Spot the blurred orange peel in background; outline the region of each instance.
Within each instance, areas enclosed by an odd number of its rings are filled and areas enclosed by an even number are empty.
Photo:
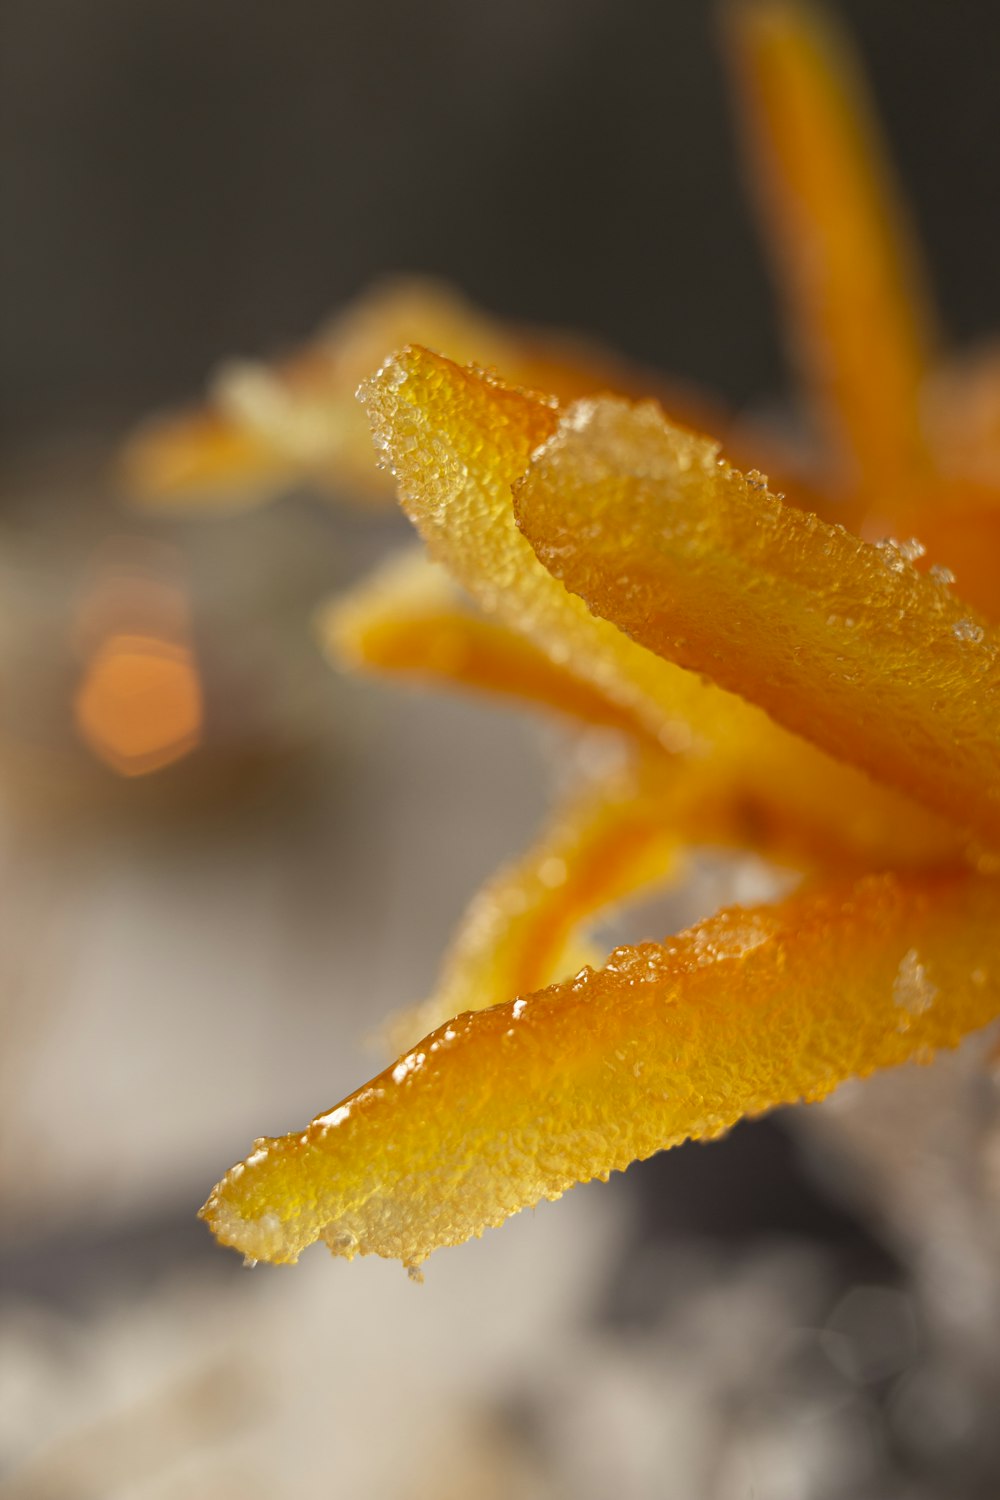
[[[567,719],[621,730],[632,758],[570,803],[524,858],[501,873],[470,907],[432,999],[397,1024],[409,1047],[394,1065],[299,1133],[263,1141],[217,1185],[202,1212],[217,1237],[252,1258],[289,1263],[319,1237],[336,1253],[397,1256],[409,1267],[532,1204],[689,1138],[716,1136],[744,1116],[829,1094],[842,1080],[933,1055],[1000,1013],[1000,635],[995,622],[1000,436],[986,415],[1000,397],[995,362],[932,372],[919,274],[851,62],[824,18],[790,0],[749,0],[728,9],[728,34],[756,174],[793,327],[813,429],[812,480],[787,498],[651,401],[537,395],[417,346],[391,357],[360,391],[380,453],[429,552],[469,597],[418,557],[395,563],[328,612],[323,626],[334,653],[357,666],[543,702]],[[727,908],[672,939],[616,949],[601,965],[583,964],[581,928],[596,911],[676,874],[687,850],[721,843],[800,870],[802,887],[765,905]]]
[[[391,479],[372,464],[369,429],[355,398],[357,385],[390,350],[415,341],[447,351],[462,362],[474,361],[501,369],[518,384],[552,390],[565,401],[600,389],[663,393],[675,413],[711,422],[717,413],[705,399],[698,400],[580,338],[558,333],[510,329],[474,307],[451,287],[428,277],[386,278],[304,345],[278,361],[229,360],[215,372],[206,405],[148,420],[136,431],[121,453],[121,481],[132,503],[148,510],[243,509],[266,502],[298,483],[317,485],[343,498],[391,503]]]

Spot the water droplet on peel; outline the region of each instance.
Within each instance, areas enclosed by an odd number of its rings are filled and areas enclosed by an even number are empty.
[[[936,583],[943,586],[947,586],[955,583],[955,575],[953,571],[946,566],[935,564],[928,569],[928,576]]]
[[[984,636],[984,629],[971,619],[964,619],[955,623],[952,627],[952,632],[955,638],[964,642],[978,643],[982,641]]]

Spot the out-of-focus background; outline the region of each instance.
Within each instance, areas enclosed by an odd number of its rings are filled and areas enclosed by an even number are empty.
[[[999,1484],[996,1238],[980,1168],[996,1158],[994,1081],[971,1059],[849,1090],[803,1125],[783,1116],[656,1160],[433,1260],[419,1289],[392,1263],[332,1263],[316,1249],[294,1270],[245,1272],[193,1218],[210,1185],[256,1136],[297,1128],[384,1063],[370,1037],[388,1012],[427,993],[450,928],[475,885],[527,842],[550,796],[552,743],[528,720],[475,701],[417,696],[335,676],[314,639],[314,609],[408,534],[400,517],[295,489],[265,509],[182,519],[136,512],[111,473],[115,445],[146,411],[195,397],[223,356],[272,357],[389,270],[443,274],[498,315],[575,328],[755,409],[777,405],[788,386],[770,288],[741,185],[712,5],[696,0],[614,6],[595,0],[266,5],[224,0],[4,0],[0,24],[0,1015],[0,1496],[29,1500],[166,1500],[186,1496],[516,1497],[808,1500],[994,1497]],[[997,60],[1000,20],[981,4],[854,0],[838,6],[860,46],[927,251],[949,337],[966,343],[1000,326]],[[179,720],[197,720],[199,744],[159,769],[148,745],[103,743],[96,732],[137,637],[166,640],[158,659]],[[689,904],[661,921],[690,920],[716,889],[710,869]],[[101,656],[118,615],[133,646]]]

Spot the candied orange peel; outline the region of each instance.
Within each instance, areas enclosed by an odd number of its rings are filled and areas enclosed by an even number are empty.
[[[120,458],[121,478],[134,504],[169,509],[237,509],[263,503],[298,483],[317,485],[343,497],[374,501],[392,500],[392,483],[372,465],[369,428],[354,399],[358,384],[388,351],[413,340],[441,350],[462,363],[472,361],[502,370],[517,383],[552,391],[566,401],[598,390],[669,395],[671,409],[693,421],[719,427],[719,408],[582,339],[550,330],[512,329],[485,314],[449,287],[428,277],[392,278],[373,287],[300,347],[271,362],[243,359],[226,361],[214,374],[205,404],[148,420],[127,440]]]
[[[362,1089],[314,1120],[303,1133],[258,1142],[251,1156],[225,1176],[201,1212],[218,1238],[251,1258],[289,1263],[319,1237],[337,1254],[377,1253],[416,1268],[435,1248],[460,1243],[521,1209],[691,1137],[717,1136],[743,1116],[828,1094],[845,1076],[926,1057],[994,1017],[1000,1004],[1000,884],[974,876],[904,878],[881,875],[793,896],[774,906],[726,910],[666,943],[618,948],[600,970],[585,969],[571,980],[447,1022]]]
[[[549,442],[538,450],[516,493],[518,523],[547,569],[600,616],[661,657],[701,672],[765,709],[774,720],[996,843],[1000,843],[1000,634],[934,578],[916,573],[899,544],[872,545],[781,502],[758,474],[744,475],[721,460],[717,446],[674,427],[652,403],[634,407],[610,398],[572,405]]]
[[[804,847],[868,859],[930,860],[958,848],[957,834],[900,797],[785,731],[758,708],[651,652],[593,612],[545,568],[517,527],[511,492],[549,451],[544,445],[562,429],[558,408],[425,350],[410,349],[390,360],[360,392],[372,416],[376,443],[396,474],[401,502],[434,555],[484,609],[498,644],[500,626],[528,639],[549,661],[551,671],[607,701],[607,711],[582,714],[592,722],[609,722],[616,713],[638,740],[666,752],[689,752],[703,779],[715,776],[715,796],[739,798],[748,820],[763,831],[792,825]],[[412,653],[420,650],[421,634],[398,591],[384,591],[379,580],[343,605],[345,619],[356,618],[360,601],[368,620],[390,621],[399,609]],[[678,428],[677,437],[697,451],[715,446]],[[566,710],[572,698],[571,686],[553,692],[552,705]],[[791,507],[782,508],[801,525],[820,524]],[[430,676],[431,660],[425,651],[422,671]]]
[[[684,794],[648,766],[634,765],[602,777],[559,810],[536,844],[521,858],[499,872],[473,900],[457,930],[432,998],[395,1020],[392,1038],[403,1048],[461,1013],[483,1010],[566,977],[595,956],[580,934],[588,918],[655,884],[677,877],[680,860],[680,821],[670,816],[673,803]]]
[[[444,684],[529,702],[585,723],[640,733],[633,715],[539,649],[526,637],[475,610],[442,568],[430,563],[421,549],[396,555],[353,590],[322,608],[317,621],[321,642],[337,666],[401,678],[421,685]]]
[[[726,34],[744,126],[741,138],[749,156],[764,235],[772,250],[777,295],[785,304],[791,353],[816,426],[840,470],[837,481],[853,495],[901,499],[924,475],[929,456],[920,420],[921,391],[930,363],[930,313],[914,243],[859,73],[832,19],[817,7],[786,0],[757,0],[728,7]]]
[[[902,208],[851,58],[825,18],[793,0],[743,0],[728,7],[728,39],[765,226],[772,244],[813,431],[805,473],[778,449],[776,472],[801,475],[794,486],[767,484],[752,426],[714,427],[636,387],[543,379],[544,362],[497,358],[489,340],[466,352],[430,337],[439,352],[387,338],[360,393],[382,462],[429,553],[396,560],[324,612],[320,629],[331,655],[347,666],[543,706],[580,731],[610,731],[629,749],[624,763],[569,799],[531,849],[500,872],[467,909],[433,995],[395,1024],[402,1054],[390,1068],[300,1132],[262,1141],[217,1186],[201,1213],[219,1239],[250,1258],[289,1263],[318,1238],[337,1254],[396,1256],[410,1267],[526,1207],[689,1138],[714,1137],[744,1116],[828,1094],[846,1079],[934,1055],[1000,1014],[1000,626],[995,583],[1000,530],[1000,369],[995,356],[934,366],[933,318]],[[801,887],[765,905],[726,908],[677,936],[591,956],[588,924],[605,908],[678,876],[688,852],[708,845],[746,850],[799,873]]]

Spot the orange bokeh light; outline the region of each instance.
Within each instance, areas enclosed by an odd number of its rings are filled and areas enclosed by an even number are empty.
[[[203,701],[200,678],[193,652],[186,645],[149,635],[121,633],[108,637],[89,660],[74,700],[74,719],[79,734],[96,757],[122,776],[136,777],[157,771],[185,756],[200,743],[203,720]]]

